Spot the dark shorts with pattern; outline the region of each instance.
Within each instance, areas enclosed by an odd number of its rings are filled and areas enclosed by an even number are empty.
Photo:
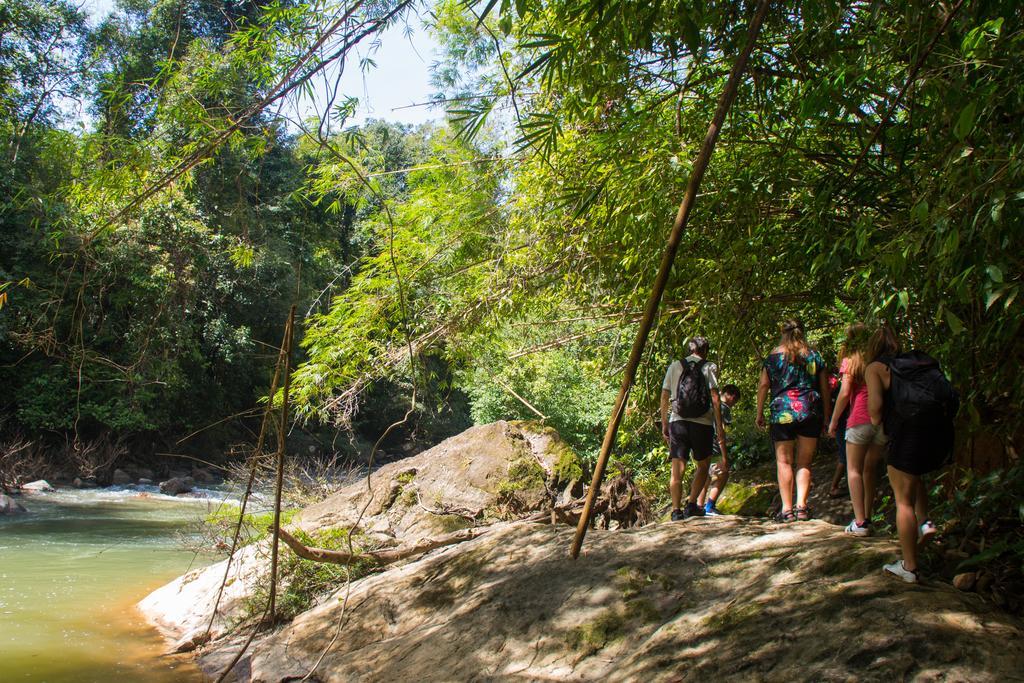
[[[710,457],[713,449],[714,433],[714,426],[685,420],[677,420],[669,423],[670,441],[670,459],[688,460],[691,452],[695,461],[702,461]]]
[[[822,426],[822,418],[818,416],[811,416],[806,419],[800,421],[782,424],[778,424],[774,423],[770,425],[770,433],[773,442],[786,441],[793,441],[798,437],[813,438],[817,438],[821,436]]]

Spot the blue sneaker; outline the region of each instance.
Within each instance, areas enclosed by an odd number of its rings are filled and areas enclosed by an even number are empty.
[[[713,502],[706,503],[704,508],[706,516],[722,516]]]

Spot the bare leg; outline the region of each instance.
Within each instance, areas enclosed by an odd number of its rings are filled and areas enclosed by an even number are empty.
[[[698,497],[704,489],[708,479],[708,473],[710,462],[710,458],[706,458],[700,461],[695,461],[696,468],[693,480],[691,484],[691,489],[688,502],[696,504]]]
[[[927,491],[923,481],[920,477],[916,477],[917,481],[917,491],[915,501],[915,513],[917,524],[920,525],[929,519]]]
[[[867,520],[864,502],[865,498],[865,489],[863,477],[865,458],[868,447],[863,444],[855,444],[848,441],[846,450],[847,462],[847,478],[851,501],[857,523],[861,524]]]
[[[796,469],[797,507],[806,507],[807,501],[811,486],[811,463],[816,452],[818,438],[797,437]]]
[[[670,493],[672,501],[672,506],[674,510],[681,509],[682,487],[682,476],[685,469],[686,461],[678,458],[671,459]]]
[[[917,495],[921,485],[920,477],[905,473],[890,466],[888,472],[896,503],[897,513],[896,517],[897,527],[903,558],[903,566],[910,571],[917,571],[917,553],[918,525],[915,510]]]
[[[793,509],[793,485],[794,481],[793,468],[793,459],[796,445],[796,441],[777,441],[775,445],[777,464],[777,475],[783,513]]]
[[[838,495],[839,489],[839,485],[846,471],[846,467],[842,463],[837,461],[836,464],[830,488],[830,495]]]
[[[873,444],[868,448],[863,467],[863,495],[865,520],[870,521],[873,514],[880,472],[879,468],[884,456],[884,446]]]
[[[697,505],[703,507],[706,501],[712,481],[712,479],[709,475],[706,482],[704,487],[701,491],[698,497],[697,501]]]
[[[727,484],[729,476],[729,472],[724,468],[720,468],[718,475],[709,485],[708,494],[709,499],[716,502]]]

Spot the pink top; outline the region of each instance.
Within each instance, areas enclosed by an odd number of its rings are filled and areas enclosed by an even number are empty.
[[[868,391],[866,383],[862,382],[854,382],[847,377],[847,371],[848,363],[847,359],[843,359],[840,368],[840,374],[843,375],[843,382],[852,381],[849,402],[849,415],[847,421],[847,428],[855,427],[860,425],[867,424],[871,422],[868,406]]]

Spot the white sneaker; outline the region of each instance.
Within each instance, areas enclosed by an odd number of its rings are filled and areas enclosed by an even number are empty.
[[[862,526],[857,524],[856,520],[852,520],[844,529],[844,533],[859,536],[869,536],[871,532],[869,526],[866,524]]]
[[[908,583],[917,583],[918,579],[917,572],[908,570],[904,566],[902,560],[883,566],[883,571],[893,575]]]
[[[927,542],[937,533],[937,529],[933,522],[927,519],[919,528],[919,538],[918,543],[923,544]]]

